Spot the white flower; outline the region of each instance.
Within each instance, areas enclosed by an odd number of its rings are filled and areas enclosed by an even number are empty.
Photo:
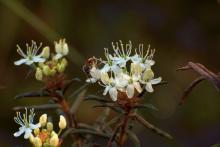
[[[161,77],[154,79],[154,74],[152,70],[151,69],[147,69],[144,73],[142,77],[141,83],[146,85],[145,86],[146,91],[150,92],[151,94],[154,90],[153,87],[151,86],[159,83],[163,80],[162,79]]]
[[[59,42],[55,42],[55,47],[56,55],[54,57],[55,60],[57,60],[63,57],[64,56],[66,56],[69,52],[68,44],[65,42],[65,39],[60,39]]]
[[[30,47],[27,43],[26,46],[26,54],[24,53],[20,47],[20,46],[17,45],[17,51],[23,58],[19,60],[14,62],[15,65],[19,65],[23,64],[30,65],[34,63],[43,62],[46,60],[40,56],[42,55],[37,55],[39,48],[40,50],[41,44],[38,48],[36,42],[32,41],[32,43]]]
[[[101,80],[103,84],[104,85],[100,84],[101,85],[105,87],[104,93],[103,91],[103,95],[106,95],[108,92],[113,101],[116,101],[117,100],[118,90],[123,92],[125,91],[125,87],[126,87],[128,83],[128,79],[126,75],[122,74],[118,75],[114,75],[117,77],[113,78],[109,78],[108,73],[102,73],[101,78]]]
[[[109,57],[112,61],[114,65],[115,64],[119,66],[120,67],[126,67],[127,60],[128,61],[130,60],[130,56],[132,47],[132,44],[130,40],[129,43],[124,46],[124,45],[120,39],[119,43],[120,41],[120,46],[118,42],[116,42],[116,46],[113,42],[112,45],[114,51],[114,55],[112,56],[113,55],[109,55]]]
[[[23,114],[23,118],[20,113],[21,112],[17,112],[17,116],[15,117],[14,118],[15,122],[21,126],[19,129],[19,131],[14,133],[14,136],[17,137],[24,133],[24,138],[27,139],[32,135],[32,130],[36,129],[41,127],[40,123],[36,124],[33,124],[35,114],[34,113],[34,109],[30,109],[30,113],[28,116],[27,108],[26,110],[25,108],[26,112],[27,113]]]
[[[131,76],[129,82],[128,86],[126,88],[126,93],[128,97],[129,98],[133,98],[133,97],[135,93],[135,88],[139,94],[140,93],[142,92],[142,88],[139,81],[140,77],[140,76],[134,74],[134,75]]]
[[[140,64],[140,66],[144,69],[142,70],[149,68],[155,64],[155,61],[153,60],[152,59],[154,55],[155,51],[156,50],[152,50],[151,51],[150,46],[149,44],[147,52],[144,56],[143,48],[143,44],[139,44],[138,52],[136,49],[136,54],[130,58],[133,63],[136,64]]]
[[[88,83],[94,83],[101,78],[101,74],[100,70],[95,67],[91,67],[93,68],[90,70],[90,76],[92,76],[85,81]]]

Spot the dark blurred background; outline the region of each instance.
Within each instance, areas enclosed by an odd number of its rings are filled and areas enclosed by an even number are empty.
[[[65,37],[71,48],[69,58],[70,62],[68,72],[69,77],[79,77],[84,80],[87,77],[82,73],[81,68],[86,58],[93,56],[99,57],[103,55],[103,47],[111,47],[111,42],[121,40],[126,41],[131,40],[135,46],[139,43],[144,43],[146,48],[149,43],[156,50],[155,59],[157,64],[154,67],[157,76],[162,76],[164,80],[168,81],[168,85],[163,86],[156,88],[155,93],[147,96],[146,101],[150,102],[159,108],[160,112],[154,112],[143,110],[142,113],[148,121],[173,135],[175,139],[174,141],[168,141],[165,139],[138,125],[136,131],[141,141],[142,146],[155,147],[169,147],[173,146],[182,147],[207,147],[220,142],[220,93],[215,90],[209,82],[202,82],[191,94],[183,106],[177,106],[184,89],[197,75],[192,72],[176,72],[176,68],[185,65],[188,61],[199,62],[216,72],[220,71],[220,6],[218,0],[145,0],[128,1],[116,0],[99,0],[93,1],[71,0],[0,0],[0,78],[0,114],[1,118],[0,125],[0,137],[1,147],[13,146],[18,147],[25,146],[26,142],[22,137],[14,139],[13,134],[18,128],[13,119],[15,113],[12,108],[19,105],[27,105],[44,103],[47,100],[23,100],[15,101],[14,96],[19,93],[39,88],[42,84],[36,81],[31,77],[24,79],[29,69],[25,66],[15,67],[13,62],[19,58],[16,52],[16,44],[23,46],[32,40],[53,46],[53,41],[57,40],[61,37]],[[97,116],[97,109],[91,109],[92,104],[83,103],[78,116],[81,121],[92,123],[93,118]],[[54,119],[58,119],[58,116],[54,116]],[[77,88],[77,84],[72,89]],[[91,93],[96,91],[89,90]]]

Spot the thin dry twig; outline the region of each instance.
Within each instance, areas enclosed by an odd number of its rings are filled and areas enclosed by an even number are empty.
[[[189,63],[185,66],[177,69],[178,71],[187,70],[191,69],[200,75],[201,76],[197,78],[191,82],[189,86],[185,89],[183,94],[181,98],[181,102],[179,103],[180,105],[184,103],[185,100],[190,93],[195,87],[196,86],[201,82],[205,80],[206,80],[212,83],[213,86],[219,91],[220,91],[220,82],[219,75],[216,74],[207,68],[203,65],[199,63],[187,62]]]

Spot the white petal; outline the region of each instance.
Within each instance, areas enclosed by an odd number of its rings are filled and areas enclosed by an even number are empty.
[[[20,127],[18,132],[16,132],[13,134],[15,138],[16,137],[17,137],[24,133],[26,128],[25,127],[25,126],[21,127]]]
[[[20,65],[25,63],[26,61],[27,63],[27,59],[21,59],[19,60],[14,62],[15,65]]]
[[[26,59],[28,60],[24,63],[27,65],[30,65],[34,63],[34,61],[32,60]]]
[[[101,80],[103,83],[103,84],[107,85],[110,81],[110,80],[109,76],[107,72],[102,72],[101,75]]]
[[[94,78],[89,78],[85,81],[88,83],[95,83],[97,80]]]
[[[111,68],[114,73],[117,74],[118,74],[122,73],[122,69],[116,65],[113,65]]]
[[[154,91],[151,83],[149,82],[147,82],[145,87],[146,91],[150,92],[151,93]]]
[[[109,64],[105,64],[105,66],[100,70],[103,72],[107,72],[111,69],[110,68]]]
[[[142,92],[142,89],[139,82],[134,82],[133,84],[136,90],[140,93]]]
[[[41,56],[35,56],[34,58],[33,56],[33,61],[36,62],[45,62],[45,59],[40,57]]]
[[[111,97],[113,101],[117,101],[117,97],[118,93],[116,88],[114,87],[109,90],[110,97]]]
[[[41,127],[40,123],[39,123],[35,125],[34,124],[30,124],[30,129],[32,129],[33,130]]]
[[[129,84],[126,89],[126,93],[128,97],[128,98],[132,98],[134,95],[134,85],[133,84]]]
[[[105,91],[104,89],[103,95],[106,95],[111,87],[112,86],[106,86]]]
[[[90,72],[90,74],[93,78],[98,79],[102,78],[101,77],[101,73],[100,70],[99,70],[94,67],[93,67]]]
[[[58,53],[53,57],[56,61],[57,60],[63,57],[63,55],[59,53]]]
[[[153,85],[160,83],[162,80],[162,78],[160,77],[155,79],[150,80],[150,83]]]
[[[26,128],[24,138],[27,139],[30,137],[32,130],[30,128]]]

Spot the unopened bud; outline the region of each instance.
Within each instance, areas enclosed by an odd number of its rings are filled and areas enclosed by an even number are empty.
[[[31,134],[29,138],[29,140],[33,145],[34,141],[34,136]]]
[[[50,145],[54,147],[55,147],[59,144],[59,140],[58,135],[53,135],[50,139]]]
[[[47,131],[49,131],[49,132],[53,131],[53,123],[49,122],[47,124]]]
[[[67,55],[69,52],[68,44],[64,41],[66,40],[63,40],[63,50],[62,51],[63,55]]]
[[[49,66],[45,65],[43,67],[43,72],[45,76],[49,76],[50,74],[50,70]]]
[[[33,143],[35,147],[42,147],[42,142],[40,138],[39,137],[35,137]]]
[[[37,135],[40,133],[40,129],[39,128],[35,128],[37,129],[34,129],[34,134]]]
[[[39,124],[40,122],[42,128],[43,127],[46,125],[47,121],[47,114],[42,114],[44,115],[41,115],[39,119]]]
[[[50,49],[47,45],[46,47],[44,47],[41,53],[41,56],[46,59],[48,59],[50,56]]]
[[[65,129],[67,124],[66,121],[65,117],[61,115],[60,114],[59,127],[61,129]]]
[[[42,70],[38,67],[37,67],[35,75],[35,78],[40,81],[43,79],[43,74]]]
[[[154,74],[152,70],[150,69],[146,69],[146,72],[145,70],[143,77],[144,75],[143,79],[146,80],[152,79],[154,76]]]

